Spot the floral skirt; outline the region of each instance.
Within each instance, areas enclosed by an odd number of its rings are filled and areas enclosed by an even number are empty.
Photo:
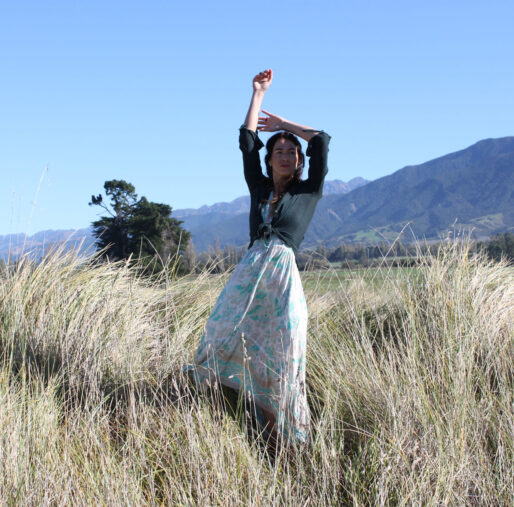
[[[305,374],[306,340],[308,313],[302,285],[293,250],[273,235],[270,240],[257,240],[237,266],[219,297],[207,322],[195,358],[194,376],[197,382],[206,383],[217,381],[226,386],[244,393],[247,400],[274,416],[277,431],[291,441],[305,442],[308,438],[310,414],[306,398]]]

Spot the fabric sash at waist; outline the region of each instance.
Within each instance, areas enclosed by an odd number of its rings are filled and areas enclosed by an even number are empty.
[[[262,222],[258,227],[257,231],[256,238],[260,238],[269,239],[274,231],[274,229],[270,222]]]

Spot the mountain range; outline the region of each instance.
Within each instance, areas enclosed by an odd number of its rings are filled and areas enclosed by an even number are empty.
[[[449,229],[472,231],[474,237],[486,238],[495,233],[514,230],[514,137],[482,140],[467,148],[416,166],[408,166],[342,196],[328,196],[320,202],[306,241],[311,244],[319,240],[327,240],[328,244],[359,241],[374,242],[382,238],[394,239],[408,222],[411,239],[418,238],[436,239],[447,235]]]
[[[485,238],[497,233],[514,229],[514,137],[482,140],[467,148],[418,165],[404,167],[392,174],[367,183],[361,180],[350,191],[334,192],[330,181],[325,184],[324,193],[301,247],[311,247],[322,241],[329,247],[345,242],[361,242],[370,243],[397,238],[402,231],[406,230],[405,241],[417,239],[439,239],[448,235],[448,231],[471,231],[472,237]],[[243,245],[248,242],[248,198],[242,197],[234,201],[240,208],[204,208],[202,214],[176,213],[184,222],[183,226],[192,233],[195,246],[199,251],[206,250],[216,242],[221,246],[232,245]]]
[[[447,236],[449,230],[455,231],[469,230],[476,238],[486,238],[498,232],[514,231],[514,136],[482,140],[467,148],[418,165],[407,166],[389,175],[370,182],[358,177],[346,183],[339,180],[326,181],[323,195],[301,247],[311,247],[322,241],[329,247],[344,242],[357,242],[370,243],[397,238],[401,231],[409,232],[404,240],[422,239],[437,239]],[[173,216],[183,221],[183,226],[191,232],[196,251],[204,251],[215,244],[221,247],[232,245],[241,246],[248,243],[248,222],[249,196],[242,196],[228,203],[220,203],[195,209],[179,209],[173,211]],[[95,241],[89,228],[76,231],[43,231],[28,238],[23,235],[0,236],[0,258],[6,258],[9,247],[13,257],[23,249],[37,251],[47,244],[66,240],[75,245],[84,238],[83,248],[90,248]]]

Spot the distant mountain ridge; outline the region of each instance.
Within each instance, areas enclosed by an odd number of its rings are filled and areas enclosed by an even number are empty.
[[[65,249],[72,249],[79,250],[83,252],[95,250],[95,239],[90,228],[84,228],[76,230],[47,230],[38,232],[33,235],[29,236],[23,233],[6,235],[0,235],[0,259],[6,261],[9,259],[16,259],[25,254],[38,261],[46,251],[53,246],[58,246],[64,243]]]
[[[435,159],[420,165],[405,167],[388,176],[383,177],[342,196],[328,196],[320,202],[306,241],[311,243],[325,238],[329,244],[336,244],[342,241],[378,241],[382,238],[393,239],[409,221],[412,233],[419,238],[437,238],[447,232],[456,223],[458,228],[473,229],[476,237],[490,236],[495,233],[514,229],[514,136],[503,138],[482,140],[467,148]]]
[[[389,175],[370,182],[357,178],[347,183],[337,180],[325,182],[324,193],[301,247],[311,247],[322,241],[329,247],[345,242],[369,243],[396,239],[399,233],[407,227],[409,235],[405,240],[422,239],[437,239],[448,234],[450,228],[472,230],[475,237],[486,238],[498,232],[514,231],[514,137],[481,140],[467,148],[418,165],[407,166]],[[220,203],[195,209],[173,210],[173,216],[184,221],[183,226],[191,232],[196,250],[204,251],[216,244],[222,247],[231,245],[240,246],[249,244],[248,221],[249,196],[241,196],[229,203]],[[66,241],[69,247],[76,245],[83,239],[83,248],[92,248],[94,238],[90,229],[81,229],[77,231],[43,231],[28,238],[21,234],[0,236],[0,258],[6,259],[10,247],[12,257],[28,251],[41,252],[51,243]]]

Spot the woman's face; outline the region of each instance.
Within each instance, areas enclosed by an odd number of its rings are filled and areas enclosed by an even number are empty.
[[[273,171],[273,178],[276,182],[279,179],[288,179],[293,176],[299,164],[299,160],[297,148],[293,142],[283,138],[279,138],[274,145],[269,163]]]

